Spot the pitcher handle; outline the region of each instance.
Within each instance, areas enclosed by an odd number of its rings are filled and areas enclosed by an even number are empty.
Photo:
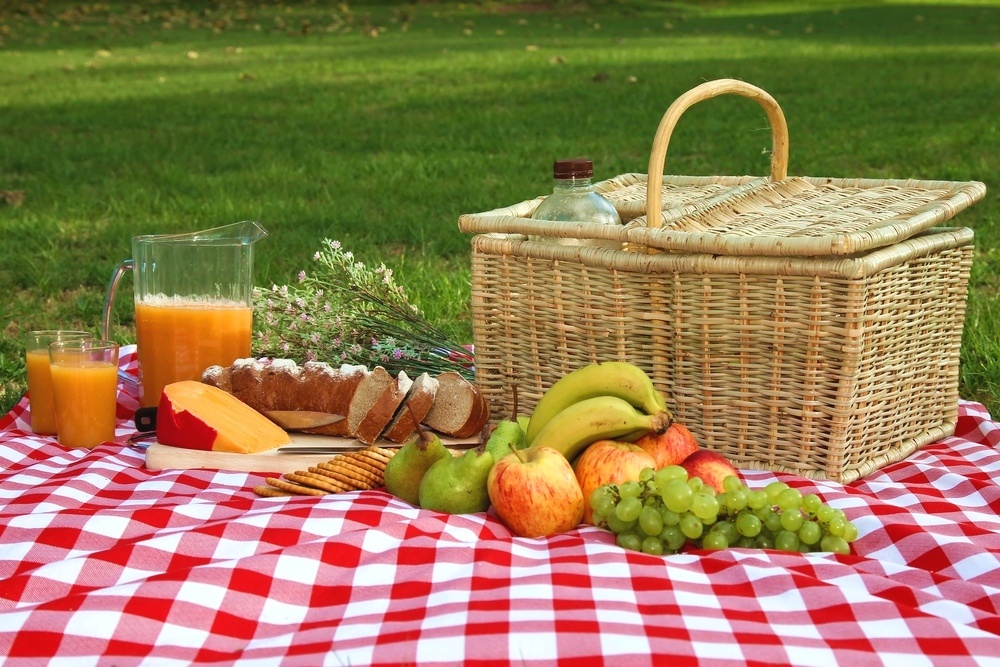
[[[134,268],[134,260],[130,259],[126,259],[118,264],[109,284],[103,309],[102,330],[102,337],[105,341],[110,339],[110,334],[111,318],[114,299],[116,294],[119,281],[125,272]]]

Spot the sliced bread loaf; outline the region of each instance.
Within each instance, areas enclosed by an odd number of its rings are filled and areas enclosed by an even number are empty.
[[[466,438],[480,431],[489,420],[489,405],[477,386],[456,372],[448,371],[437,376],[439,387],[432,405],[422,423],[437,431],[458,438]]]
[[[439,385],[438,380],[425,372],[419,375],[413,382],[408,394],[396,415],[383,433],[383,437],[393,442],[402,443],[415,432],[417,423],[421,423],[433,404]]]

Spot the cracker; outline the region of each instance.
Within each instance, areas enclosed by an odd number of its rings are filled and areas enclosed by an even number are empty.
[[[292,482],[306,486],[323,490],[330,493],[335,493],[353,490],[355,488],[348,485],[310,472],[302,471],[297,471],[294,473],[287,473],[283,476]]]
[[[317,496],[327,495],[327,492],[313,487],[304,486],[287,481],[283,479],[267,478],[266,483],[281,490],[289,492],[293,494]]]
[[[342,475],[352,480],[356,480],[367,484],[382,485],[383,474],[376,474],[364,469],[334,459],[328,462],[319,464],[310,470],[319,474],[330,475]]]
[[[334,468],[328,464],[320,464],[320,467],[310,468],[311,473],[324,478],[341,484],[350,486],[351,490],[364,490],[374,488],[378,484],[373,484],[371,480],[349,472]]]
[[[286,497],[296,495],[296,494],[279,489],[265,484],[254,487],[253,491],[259,496],[266,497]]]

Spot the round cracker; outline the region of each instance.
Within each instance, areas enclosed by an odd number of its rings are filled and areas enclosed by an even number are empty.
[[[326,472],[333,473],[338,473],[347,477],[368,483],[376,483],[380,484],[383,477],[382,473],[377,474],[365,469],[335,459],[328,462],[319,464],[314,472],[322,474]]]
[[[285,478],[296,483],[320,489],[332,493],[354,490],[354,487],[339,481],[330,479],[307,471],[297,471],[294,473],[286,473]]]
[[[293,483],[284,479],[268,478],[265,480],[267,484],[282,490],[287,491],[293,494],[317,496],[327,495],[327,492],[316,488],[301,485]]]
[[[320,464],[320,467],[313,469],[316,474],[343,484],[350,485],[352,489],[357,489],[362,490],[374,488],[378,485],[371,480],[338,468],[324,464]]]
[[[286,497],[296,495],[290,492],[285,491],[265,484],[254,487],[253,490],[258,496],[267,497]]]

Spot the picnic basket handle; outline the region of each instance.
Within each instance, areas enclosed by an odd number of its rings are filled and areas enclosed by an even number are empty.
[[[647,175],[647,227],[660,227],[662,223],[659,213],[661,209],[661,189],[667,149],[671,135],[682,114],[695,103],[725,94],[735,94],[755,100],[762,106],[767,116],[772,132],[772,147],[770,181],[785,180],[787,173],[789,147],[788,128],[783,112],[773,97],[765,91],[753,85],[734,79],[720,79],[704,83],[683,94],[674,101],[662,117],[653,141]]]

